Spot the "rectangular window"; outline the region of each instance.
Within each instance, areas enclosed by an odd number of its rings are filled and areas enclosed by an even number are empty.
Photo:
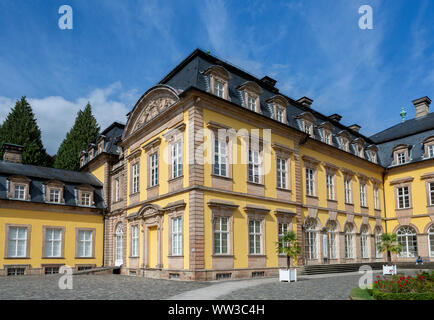
[[[226,217],[215,217],[214,220],[214,254],[228,254],[228,246],[229,239],[228,220],[230,220]]]
[[[329,132],[324,130],[323,131],[322,142],[326,143],[327,144],[331,144],[331,136]]]
[[[398,153],[397,156],[398,164],[404,164],[406,161],[405,152],[400,152],[402,153]]]
[[[287,223],[279,223],[278,228],[278,235],[279,243],[278,243],[280,248],[284,247],[287,244],[283,243],[283,239],[282,239],[286,232],[288,232],[289,228],[289,224]]]
[[[428,156],[429,158],[433,158],[434,156],[434,145],[430,145],[427,147],[428,151]]]
[[[361,184],[360,187],[360,203],[362,207],[366,207],[367,206],[366,193],[366,184]]]
[[[250,95],[248,95],[248,109],[253,110],[251,111],[256,111],[256,99]]]
[[[176,178],[182,176],[182,144],[180,140],[172,145],[172,178]]]
[[[7,275],[10,276],[14,276],[25,275],[25,268],[23,267],[19,267],[15,268],[7,268]]]
[[[311,168],[307,168],[305,169],[306,179],[306,194],[312,196],[316,195],[315,194],[314,189],[314,172]]]
[[[118,202],[119,200],[119,196],[120,184],[119,179],[115,179],[115,202]]]
[[[276,120],[280,122],[284,122],[284,113],[282,109],[277,108],[276,111]]]
[[[287,166],[287,162],[286,160],[281,158],[277,158],[277,187],[283,189],[287,189],[287,181],[288,173]]]
[[[326,179],[327,192],[327,196],[329,200],[335,200],[335,193],[334,180],[334,176],[329,174],[327,174]]]
[[[8,244],[8,257],[15,258],[19,258],[26,257],[27,253],[27,233],[28,231],[26,227],[9,227]]]
[[[47,275],[48,274],[59,274],[59,271],[60,267],[45,267],[44,269],[44,273]]]
[[[139,248],[139,238],[138,225],[133,225],[131,228],[131,253],[132,257],[136,257],[138,256]]]
[[[227,161],[228,157],[227,152],[227,145],[226,141],[216,140],[214,142],[214,158],[213,173],[216,175],[227,177],[228,174],[227,169]]]
[[[352,202],[352,194],[351,179],[345,179],[344,185],[345,197],[345,203],[351,204]]]
[[[91,192],[84,192],[84,190],[81,194],[81,205],[86,206],[90,206],[91,204]]]
[[[155,153],[151,155],[149,159],[150,159],[150,186],[152,187],[158,185],[158,174],[159,176],[158,169],[158,153]]]
[[[249,223],[249,253],[252,254],[261,254],[262,250],[261,249],[262,245],[261,244],[261,236],[262,238],[261,231],[261,221],[259,220],[250,220]]]
[[[260,183],[260,155],[259,151],[255,150],[249,150],[249,154],[248,173],[248,180],[249,182]]]
[[[378,188],[374,188],[374,208],[376,209],[380,209],[380,205],[379,190]]]
[[[21,200],[25,200],[25,191],[26,187],[23,185],[15,185],[14,192],[14,198],[17,199]]]
[[[49,200],[51,202],[56,203],[60,203],[60,190],[58,189],[50,189]]]
[[[381,233],[376,233],[375,236],[376,253],[376,258],[382,258],[382,253],[378,248],[378,247],[381,242]]]
[[[428,183],[429,191],[430,205],[434,205],[434,183]]]
[[[217,80],[215,80],[214,83],[214,94],[219,97],[222,98],[224,98],[224,84],[221,82]]]
[[[311,125],[307,123],[304,124],[304,129],[305,133],[309,134],[309,136],[312,136],[311,129]]]
[[[180,217],[172,219],[172,255],[182,255],[182,219],[183,218]]]
[[[61,257],[62,255],[62,229],[54,228],[47,228],[45,232],[46,232],[45,249],[45,257]]]
[[[397,188],[398,204],[398,209],[401,209],[410,208],[410,202],[409,187],[400,187],[402,188]]]
[[[93,245],[93,231],[91,230],[79,230],[78,233],[78,257],[85,258],[91,258],[93,253],[92,251]]]
[[[134,194],[138,192],[139,192],[139,163],[135,163],[132,167],[132,193]]]

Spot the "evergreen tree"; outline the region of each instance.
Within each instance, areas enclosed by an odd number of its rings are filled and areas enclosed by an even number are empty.
[[[24,146],[23,156],[22,154],[23,163],[41,166],[46,166],[48,156],[43,146],[41,138],[41,132],[38,126],[32,109],[25,96],[20,99],[22,100],[17,100],[15,106],[8,115],[4,122],[0,127],[0,145],[4,143],[10,143]],[[1,159],[4,157],[0,154]]]
[[[54,166],[55,168],[71,170],[79,170],[79,155],[80,151],[85,150],[89,144],[99,136],[100,129],[95,118],[92,114],[91,106],[89,102],[84,109],[79,111],[76,118],[73,126],[64,139],[59,148],[55,159]]]

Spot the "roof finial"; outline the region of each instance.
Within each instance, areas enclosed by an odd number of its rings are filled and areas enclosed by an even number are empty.
[[[405,120],[405,118],[407,114],[406,110],[404,108],[403,106],[401,109],[400,115],[403,123]]]
[[[207,50],[207,54],[210,55],[211,51],[210,53],[210,50]]]

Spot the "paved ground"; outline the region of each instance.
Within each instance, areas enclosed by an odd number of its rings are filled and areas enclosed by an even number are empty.
[[[179,300],[187,299],[192,300],[229,300],[233,299],[246,300],[316,300],[347,299],[351,289],[357,286],[361,275],[357,273],[340,274],[301,276],[296,283],[279,282],[277,278],[271,278],[216,282],[190,282],[150,279],[138,277],[115,275],[78,275],[73,277],[73,290],[61,290],[58,286],[59,275],[46,276],[30,276],[0,277],[0,300],[11,299],[26,299],[51,300],[55,299],[68,300],[85,300],[92,299],[109,300],[113,299],[126,300],[158,300],[162,299]],[[406,274],[414,275],[415,270],[407,270]],[[374,273],[374,280],[379,271]]]

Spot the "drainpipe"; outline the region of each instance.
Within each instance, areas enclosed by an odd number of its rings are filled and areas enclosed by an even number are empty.
[[[385,182],[385,176],[387,169],[383,172],[382,176],[383,180],[383,199],[384,209],[385,225],[385,231],[387,234],[387,223],[386,206],[385,189],[385,185],[384,180]]]

